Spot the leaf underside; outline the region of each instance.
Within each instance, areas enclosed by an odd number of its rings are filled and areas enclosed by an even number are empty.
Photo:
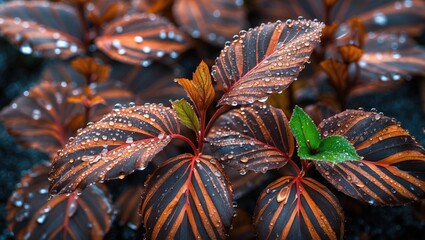
[[[168,238],[179,239],[220,239],[225,239],[233,217],[232,195],[229,183],[223,170],[219,162],[214,160],[211,156],[207,156],[195,157],[189,154],[182,154],[167,161],[156,170],[148,180],[142,203],[140,210],[147,233],[148,239],[164,239]]]
[[[402,129],[396,121],[379,113],[356,110],[348,110],[326,120],[320,124],[321,135],[341,134],[354,145],[357,152],[363,159],[358,161],[350,161],[333,165],[327,162],[315,162],[317,168],[321,174],[339,190],[352,197],[376,205],[401,205],[422,198],[425,194],[425,149],[414,140],[406,130]]]

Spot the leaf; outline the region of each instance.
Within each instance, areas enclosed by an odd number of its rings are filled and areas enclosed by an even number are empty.
[[[107,80],[109,76],[110,68],[109,66],[102,64],[97,63],[95,58],[88,57],[83,57],[75,59],[71,62],[71,66],[81,74],[89,78],[91,82],[103,82]]]
[[[234,109],[220,117],[208,136],[207,140],[210,144],[212,154],[223,163],[239,170],[241,174],[245,174],[247,170],[260,171],[265,172],[271,169],[279,168],[285,165],[292,155],[294,150],[294,141],[289,129],[288,122],[282,110],[262,105],[255,105],[251,107],[243,107],[239,109]]]
[[[261,194],[258,200],[253,219],[259,239],[343,239],[344,229],[344,216],[343,211],[336,197],[324,186],[315,180],[310,178],[302,178],[287,176],[279,179],[269,185]]]
[[[128,86],[128,90],[132,91],[137,96],[140,98],[140,102],[159,103],[167,103],[170,99],[175,100],[185,98],[187,95],[182,87],[181,87],[173,81],[176,77],[176,75],[173,71],[173,69],[165,65],[158,63],[154,63],[147,67],[128,65],[115,63],[111,73],[111,79],[115,79],[123,82]],[[155,82],[151,80],[155,78]]]
[[[25,147],[30,147],[54,156],[58,149],[62,148],[71,136],[75,134],[75,130],[83,126],[86,120],[79,117],[84,115],[84,107],[80,104],[72,104],[66,101],[67,97],[75,96],[72,88],[65,84],[57,84],[43,81],[29,91],[25,91],[23,95],[18,98],[0,112],[0,119],[9,133],[14,137],[15,141]]]
[[[152,104],[146,104],[142,106],[134,106],[120,109],[116,109],[111,113],[105,116],[99,121],[86,127],[86,128],[79,132],[75,139],[67,144],[63,150],[58,153],[58,157],[53,161],[52,170],[49,177],[52,179],[50,190],[52,194],[59,194],[82,190],[90,184],[100,181],[118,178],[123,178],[137,169],[141,170],[145,168],[150,160],[168,144],[171,140],[171,135],[179,133],[179,127],[177,115],[172,109],[160,105]]]
[[[364,53],[359,62],[363,74],[362,78],[362,82],[366,82],[371,79],[385,82],[393,80],[395,81],[405,79],[410,79],[410,76],[417,75],[425,75],[425,60],[422,58],[425,53],[425,49],[417,45],[418,44],[405,35],[389,34],[381,34],[377,35],[371,35],[366,39]]]
[[[342,46],[338,47],[338,51],[345,63],[350,63],[359,61],[363,54],[363,53],[362,49],[354,45],[344,45],[346,46]]]
[[[218,46],[222,46],[226,40],[230,40],[233,35],[248,25],[248,22],[246,18],[246,11],[243,6],[243,1],[228,1],[218,0],[204,1],[182,0],[176,0],[173,6],[173,13],[178,24],[188,33],[195,38],[199,38],[211,44]]]
[[[165,55],[175,59],[189,47],[188,41],[184,35],[165,18],[152,14],[135,14],[112,22],[106,26],[102,35],[95,40],[96,44],[98,48],[110,57],[114,59],[125,63],[146,66],[150,65],[153,60],[161,60]]]
[[[47,3],[39,1],[26,2],[20,1],[15,1],[2,4],[0,7],[0,32],[12,43],[19,48],[22,53],[27,54],[33,54],[41,57],[66,59],[82,53],[85,50],[82,42],[83,36],[83,25],[79,19],[78,14],[75,10],[67,5],[59,3]]]
[[[73,193],[68,196],[62,195],[49,199],[48,192],[49,182],[47,178],[50,167],[43,165],[36,165],[23,177],[20,183],[9,199],[6,206],[8,227],[13,233],[15,239],[103,239],[111,226],[113,218],[113,207],[107,191],[105,187],[101,185],[93,185],[89,187],[79,195]]]
[[[140,210],[147,233],[148,239],[164,239],[168,238],[179,239],[225,239],[231,224],[234,210],[232,204],[232,196],[231,189],[224,171],[217,161],[213,161],[211,156],[204,155],[199,157],[188,154],[183,154],[169,160],[159,167],[146,182],[146,191],[143,197],[143,201]]]
[[[175,110],[178,116],[181,123],[191,129],[195,132],[197,133],[200,129],[200,125],[199,120],[195,112],[192,107],[187,101],[182,99],[183,100],[179,100],[172,102],[173,109]]]
[[[117,218],[119,226],[126,226],[134,231],[138,229],[141,225],[142,221],[141,217],[138,213],[139,208],[142,200],[140,196],[146,190],[140,186],[130,186],[120,194],[117,200],[116,205],[117,203],[118,213]]]
[[[261,186],[263,187],[265,182],[270,179],[270,175],[262,173],[256,173],[251,171],[249,172],[240,172],[232,168],[225,168],[226,175],[227,175],[231,183],[232,187],[233,194],[234,200],[238,200],[245,196],[247,196]]]
[[[344,138],[340,136],[330,136],[323,139],[318,149],[317,148],[317,153],[311,154],[308,151],[304,152],[299,152],[300,158],[310,160],[319,160],[326,161],[330,162],[334,164],[343,162],[348,161],[360,160],[361,159],[356,152],[354,148],[350,142]]]
[[[333,135],[337,133],[342,135],[353,144],[357,152],[363,159],[358,161],[352,161],[336,164],[332,164],[328,162],[315,162],[316,166],[320,173],[340,191],[356,199],[377,205],[402,205],[422,198],[425,194],[425,152],[424,148],[415,141],[406,130],[402,129],[396,121],[379,113],[356,110],[348,110],[321,122],[319,127],[323,136]]]
[[[337,1],[333,7],[331,13],[331,20],[338,23],[349,24],[350,18],[355,17],[365,25],[366,31],[395,32],[409,32],[416,35],[421,33],[424,26],[422,24],[425,19],[424,10],[425,12],[425,2],[418,0],[399,1],[387,0],[365,0],[360,3],[354,0],[346,0],[344,1]],[[325,22],[325,6],[322,1],[310,0],[291,0],[287,1],[273,0],[254,0],[254,8],[261,13],[259,14],[263,21],[273,21],[284,18],[297,18],[299,15],[309,19],[318,19]]]
[[[86,18],[91,22],[97,26],[101,26],[106,23],[114,19],[124,16],[128,9],[129,4],[125,1],[121,0],[116,1],[110,0],[90,0],[90,7],[86,7]]]
[[[299,73],[303,68],[305,62],[307,62],[313,49],[320,41],[320,32],[324,25],[318,22],[303,20],[289,20],[285,23],[278,22],[262,25],[246,32],[244,31],[229,45],[225,47],[213,66],[212,73],[214,79],[224,91],[224,94],[217,104],[222,105],[226,104],[235,106],[239,104],[251,104],[255,101],[266,101],[268,96],[275,92],[283,91],[296,79]]]
[[[215,95],[215,91],[212,85],[210,74],[208,67],[205,62],[201,61],[194,74],[192,81],[182,78],[177,79],[177,81],[185,90],[188,94],[191,100],[194,104],[198,112],[201,113],[207,110],[210,105],[214,100]]]
[[[327,74],[329,76],[330,82],[334,87],[340,91],[344,91],[347,89],[348,75],[348,67],[346,64],[339,61],[335,59],[326,59],[320,63],[320,66]]]
[[[298,143],[300,149],[305,148],[309,152],[312,150],[317,150],[321,143],[321,141],[319,133],[311,118],[299,107],[295,106],[292,116],[290,120],[289,125],[293,135]]]

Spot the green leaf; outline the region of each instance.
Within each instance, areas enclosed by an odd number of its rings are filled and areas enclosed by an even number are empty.
[[[328,161],[334,164],[343,162],[347,161],[360,160],[361,158],[357,153],[353,146],[348,140],[341,136],[335,136],[330,136],[322,140],[320,145],[315,154],[310,154],[308,149],[300,147],[298,153],[300,158],[308,160]]]
[[[200,129],[200,124],[197,116],[193,108],[186,100],[182,99],[172,102],[173,109],[177,112],[178,117],[181,123],[196,132]]]
[[[290,120],[290,127],[293,134],[299,146],[299,152],[301,148],[306,148],[307,152],[315,152],[319,148],[321,141],[319,132],[311,118],[299,107],[295,106],[292,116]]]

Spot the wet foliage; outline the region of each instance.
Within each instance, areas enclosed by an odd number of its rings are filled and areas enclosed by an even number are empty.
[[[414,216],[408,203],[425,201],[425,153],[423,137],[416,140],[423,130],[419,123],[425,119],[420,107],[403,106],[415,120],[406,125],[395,120],[391,111],[402,112],[396,103],[384,106],[385,114],[374,109],[364,111],[364,98],[385,99],[390,89],[398,93],[425,77],[425,48],[417,42],[424,36],[425,4],[422,0],[391,1],[291,0],[211,0],[119,0],[65,0],[61,1],[0,1],[0,42],[7,50],[0,56],[8,66],[0,71],[12,81],[14,76],[29,77],[18,69],[38,69],[37,73],[24,83],[1,81],[7,86],[0,115],[7,141],[3,157],[13,156],[19,168],[21,180],[16,176],[4,198],[7,212],[4,216],[10,236],[17,239],[45,239],[57,237],[75,239],[128,239],[145,237],[151,239],[286,239],[399,238],[396,226],[386,233],[371,225],[367,228],[356,225],[373,205],[389,206],[394,215],[401,208],[411,229],[421,229],[425,224],[421,212]],[[18,146],[46,153],[40,157],[34,153],[14,154]],[[380,222],[387,218],[376,213],[375,221]],[[403,237],[418,237],[414,230]],[[48,161],[36,166],[41,158]],[[402,96],[412,96],[410,89]],[[420,129],[411,134],[407,129]]]

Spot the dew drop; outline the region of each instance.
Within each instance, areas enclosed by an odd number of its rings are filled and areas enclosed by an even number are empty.
[[[374,14],[374,22],[379,25],[381,26],[385,26],[387,24],[388,20],[386,15],[380,12]]]
[[[33,109],[32,112],[32,118],[35,120],[39,120],[41,117],[41,111],[38,109]]]
[[[40,214],[36,219],[36,221],[38,224],[42,224],[44,223],[47,216],[45,213]]]

